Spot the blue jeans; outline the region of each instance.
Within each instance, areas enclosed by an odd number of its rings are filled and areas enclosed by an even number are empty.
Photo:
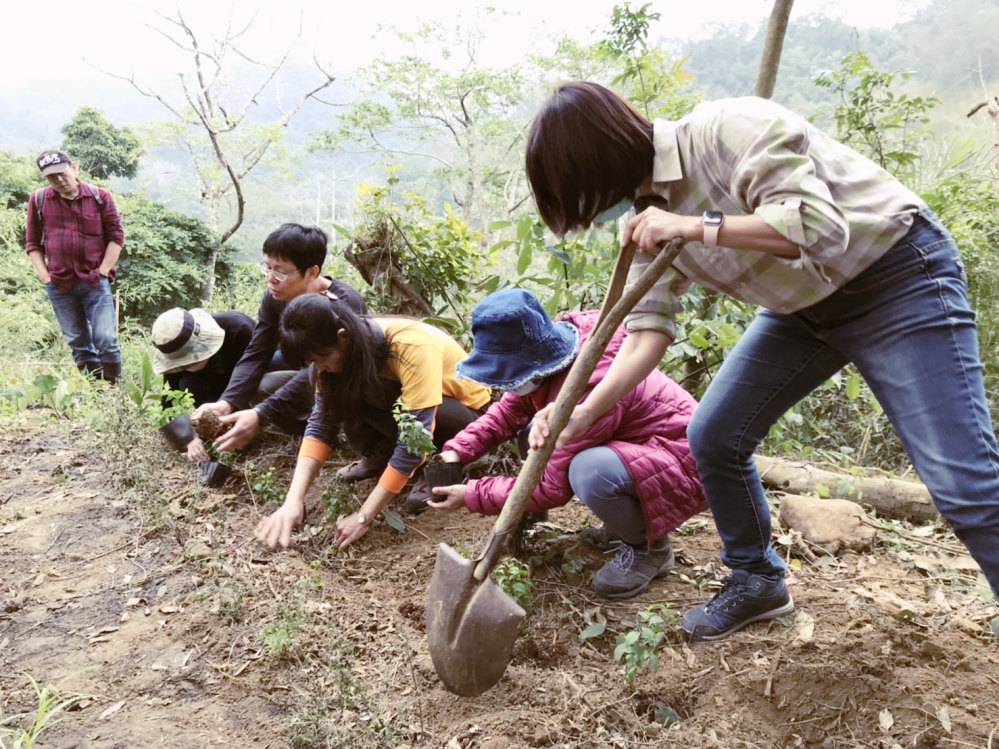
[[[65,339],[70,348],[77,368],[90,370],[99,364],[121,362],[120,352],[115,323],[115,309],[109,280],[103,276],[97,288],[78,278],[70,291],[63,291],[51,283],[44,285]]]
[[[631,546],[642,546],[646,544],[646,525],[643,511],[629,472],[618,454],[608,447],[598,446],[581,451],[571,461],[568,473],[569,481],[575,495],[611,530]]]
[[[895,428],[915,468],[940,511],[980,565],[993,590],[999,591],[999,456],[984,389],[974,313],[967,298],[964,269],[952,237],[930,212],[918,215],[909,233],[875,264],[825,300],[792,315],[761,312],[723,363],[688,427],[688,437],[723,544],[722,560],[731,567],[764,574],[782,573],[785,565],[770,545],[771,525],[768,507],[752,454],[770,428],[788,409],[849,362],[864,376]]]

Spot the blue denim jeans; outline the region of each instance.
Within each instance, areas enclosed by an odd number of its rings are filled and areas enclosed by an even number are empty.
[[[608,447],[598,446],[581,451],[573,458],[569,466],[568,477],[574,493],[607,527],[632,546],[642,546],[646,544],[646,526],[644,514],[630,475],[619,455]]]
[[[999,591],[999,454],[984,390],[974,314],[968,300],[963,266],[952,237],[930,212],[919,215],[907,235],[873,266],[825,300],[792,315],[761,312],[726,359],[704,397],[688,429],[689,440],[723,544],[722,559],[728,566],[766,575],[784,571],[784,564],[772,548],[770,514],[752,454],[769,429],[788,409],[849,362],[864,376],[895,428],[919,476],[927,486],[936,505],[979,564],[994,590]]]
[[[81,369],[89,369],[100,363],[120,363],[121,359],[115,323],[115,310],[109,279],[102,277],[98,286],[94,287],[85,281],[77,279],[70,291],[63,291],[51,283],[44,285],[65,339],[70,347],[77,367]]]

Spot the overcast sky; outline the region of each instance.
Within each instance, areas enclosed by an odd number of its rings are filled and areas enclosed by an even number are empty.
[[[39,149],[59,140],[59,129],[81,105],[101,106],[116,125],[134,124],[166,114],[158,105],[133,93],[127,83],[111,79],[96,69],[129,77],[161,91],[176,84],[175,71],[189,69],[190,59],[177,60],[182,53],[157,31],[179,31],[153,9],[175,16],[178,9],[202,40],[222,36],[231,10],[235,28],[253,21],[240,43],[243,52],[264,62],[278,58],[302,26],[301,40],[294,54],[302,64],[311,65],[313,52],[324,67],[341,80],[376,57],[389,55],[397,48],[385,34],[375,36],[380,24],[412,31],[419,20],[436,21],[450,27],[476,21],[478,3],[496,9],[482,25],[487,37],[480,54],[480,64],[497,67],[515,63],[530,51],[543,51],[549,39],[565,33],[587,42],[604,35],[616,0],[413,0],[267,0],[173,0],[21,0],[4,3],[4,41],[0,53],[0,148]],[[663,17],[652,30],[651,39],[680,39],[707,35],[713,23],[764,23],[774,5],[772,0],[651,0],[652,9]],[[792,18],[820,12],[860,27],[889,26],[908,17],[931,0],[795,0]]]
[[[90,78],[96,73],[80,63],[84,57],[96,66],[125,74],[133,67],[139,76],[170,69],[170,44],[148,26],[169,27],[152,9],[172,13],[172,3],[143,0],[49,0],[6,3],[4,43],[0,46],[0,90],[25,87],[37,82]],[[234,4],[236,17],[241,24],[256,15],[257,21],[245,37],[249,53],[267,54],[294,36],[301,14],[303,21],[303,50],[315,47],[322,62],[332,62],[336,72],[356,68],[385,50],[371,40],[379,24],[413,28],[418,19],[452,22],[458,12],[473,16],[475,3],[464,0],[373,0],[369,2],[326,0],[290,0],[261,3],[242,0]],[[594,29],[604,30],[616,0],[496,0],[486,4],[508,14],[505,21],[495,21],[486,28],[494,42],[489,54],[515,61],[532,44],[530,31],[567,34],[588,39]],[[772,8],[772,0],[654,0],[651,7],[664,17],[652,35],[680,38],[703,33],[707,24],[764,21]],[[862,27],[891,25],[928,0],[795,0],[793,18],[820,11]],[[189,23],[200,29],[221,31],[233,5],[219,0],[180,0],[176,5]]]

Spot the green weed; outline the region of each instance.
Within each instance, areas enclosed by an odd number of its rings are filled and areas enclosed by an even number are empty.
[[[298,638],[301,628],[302,609],[296,604],[280,608],[277,616],[273,622],[261,630],[259,636],[269,652],[279,658],[290,658],[298,653]]]
[[[33,714],[16,715],[5,718],[0,711],[0,747],[4,747],[3,736],[5,735],[11,739],[10,749],[32,749],[42,732],[54,722],[59,714],[82,699],[82,695],[62,695],[59,691],[60,683],[53,687],[48,685],[41,687],[31,676],[27,676],[34,691],[37,702],[37,706]],[[14,724],[23,723],[25,718],[31,721],[27,728],[12,728]]]

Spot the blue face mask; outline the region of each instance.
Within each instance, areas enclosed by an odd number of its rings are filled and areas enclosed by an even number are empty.
[[[593,220],[594,223],[603,224],[613,222],[623,216],[633,208],[633,199],[626,199],[598,214]]]

